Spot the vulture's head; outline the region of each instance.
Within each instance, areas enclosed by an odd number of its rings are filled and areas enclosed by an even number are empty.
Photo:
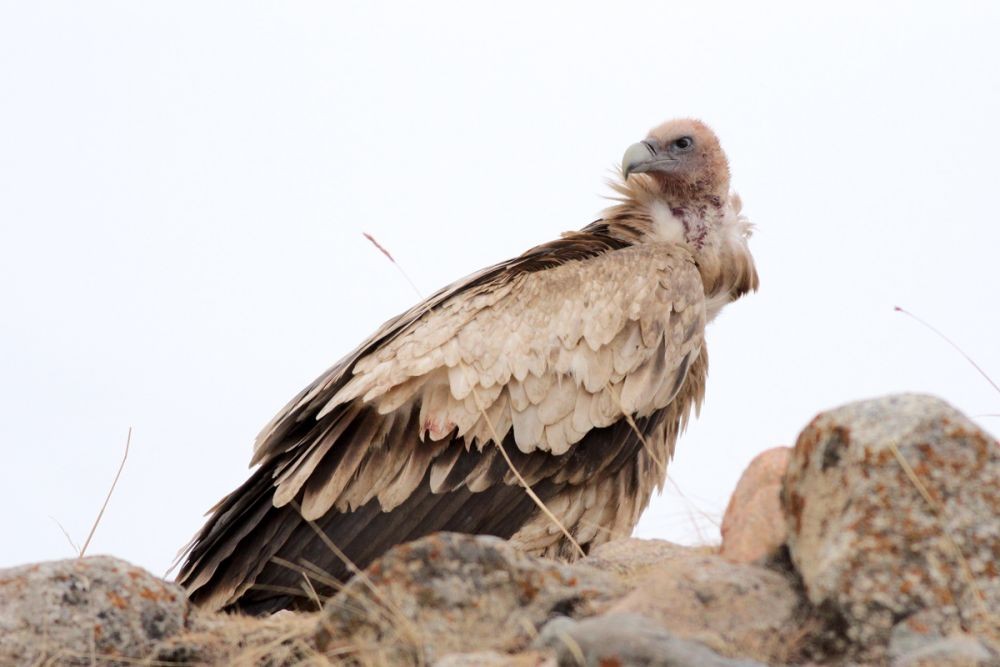
[[[665,193],[694,197],[708,195],[723,199],[729,194],[729,175],[728,162],[717,137],[710,128],[700,121],[692,119],[670,120],[652,130],[646,139],[629,147],[622,158],[622,174],[627,179],[632,174],[647,173]]]

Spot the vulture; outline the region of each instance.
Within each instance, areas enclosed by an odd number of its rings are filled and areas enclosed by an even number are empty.
[[[453,283],[388,322],[293,398],[262,431],[255,443],[250,478],[208,512],[208,520],[186,548],[178,578],[194,602],[206,608],[256,614],[310,607],[393,546],[440,530],[499,536],[529,553],[572,560],[604,542],[629,536],[655,489],[662,489],[678,435],[703,399],[708,365],[704,329],[725,305],[759,286],[748,242],[752,230],[730,185],[729,164],[713,131],[699,120],[683,119],[663,123],[625,151],[612,205],[597,221]]]

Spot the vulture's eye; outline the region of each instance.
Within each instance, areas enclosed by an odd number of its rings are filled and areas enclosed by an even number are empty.
[[[678,139],[673,142],[673,147],[680,151],[686,151],[691,149],[694,144],[694,140],[690,137],[685,136]]]

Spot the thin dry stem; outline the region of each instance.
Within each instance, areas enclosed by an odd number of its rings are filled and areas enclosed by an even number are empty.
[[[584,667],[587,663],[586,657],[578,642],[575,641],[568,633],[560,632],[557,636],[573,657],[579,667]]]
[[[640,431],[631,414],[627,413],[620,399],[620,394],[616,392],[614,386],[608,383],[607,387],[611,395],[615,400],[627,423],[642,444],[644,449],[659,467],[661,473],[688,507],[689,518],[697,533],[699,540],[706,541],[698,524],[694,519],[693,514],[695,512],[717,527],[721,525],[719,521],[701,509],[687,497],[676,482],[667,472],[667,463],[659,457],[644,435]]]
[[[129,452],[132,433],[132,427],[129,426],[123,457],[110,488],[97,516],[85,541],[82,547],[79,551],[78,558],[83,558],[101,520],[120,477],[125,465]]]
[[[492,422],[486,412],[478,393],[473,385],[472,395],[482,416],[486,423],[494,442],[509,468],[513,473],[528,495],[535,503],[547,518],[552,521],[575,548],[581,557],[586,557],[586,553],[565,526],[554,514],[533,490],[517,468],[508,454]]]
[[[392,612],[395,620],[399,621],[405,630],[406,636],[415,646],[419,646],[419,632],[410,620],[402,613],[400,609],[379,590],[364,571],[359,568],[330,538],[314,521],[305,519],[302,515],[301,507],[294,501],[293,506],[331,552],[335,554],[362,583],[367,587],[386,610]]]
[[[936,334],[944,340],[962,355],[997,392],[1000,393],[1000,387],[964,350],[943,333],[922,319],[910,312],[896,305],[894,309],[912,318]]]
[[[279,557],[273,557],[271,561],[280,566],[300,574],[306,581],[310,589],[315,590],[312,586],[313,579],[336,590],[338,593],[343,592],[352,597],[358,604],[349,604],[344,601],[338,601],[338,605],[342,608],[361,614],[370,612],[372,605],[357,592],[348,588],[341,582],[325,574],[314,564],[304,560],[301,566]],[[297,596],[302,596],[303,591],[295,588],[254,584],[254,589],[265,590]],[[394,618],[390,610],[375,604],[374,609],[389,625],[393,625]],[[319,608],[322,609],[322,603],[318,603]],[[319,600],[318,593],[315,599]]]
[[[478,395],[473,388],[473,394],[479,410],[487,424],[498,448],[510,469],[526,491],[529,496],[546,516],[557,526],[579,553],[582,557],[586,554],[580,545],[566,528],[541,500],[516,468],[502,444],[491,421],[487,415]],[[392,262],[421,298],[420,291],[387,249],[383,246],[369,233],[363,231],[363,236],[370,242]]]
[[[74,552],[78,555],[80,554],[80,549],[75,543],[72,538],[62,524],[54,517],[50,515],[49,517],[59,528],[67,540]]]
[[[366,232],[362,232],[363,236],[371,243],[396,266],[397,269],[410,285],[420,299],[424,298],[420,290],[398,262],[394,258],[388,250],[382,245],[370,234]]]

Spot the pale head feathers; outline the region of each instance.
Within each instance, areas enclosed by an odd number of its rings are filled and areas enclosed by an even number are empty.
[[[749,291],[758,289],[758,277],[747,243],[753,227],[741,213],[742,203],[738,195],[729,192],[730,174],[727,158],[715,133],[701,121],[693,119],[679,119],[666,122],[651,130],[645,139],[629,147],[623,156],[620,181],[610,183],[620,203],[604,212],[605,219],[616,221],[647,241],[678,244],[690,250],[703,278],[709,319],[726,303]]]
[[[645,140],[630,147],[626,152],[622,162],[622,173],[625,180],[634,173],[646,173],[670,205],[680,206],[689,204],[694,201],[714,198],[721,199],[728,195],[730,174],[727,159],[714,132],[701,121],[693,119],[679,119],[666,122],[651,130]]]

